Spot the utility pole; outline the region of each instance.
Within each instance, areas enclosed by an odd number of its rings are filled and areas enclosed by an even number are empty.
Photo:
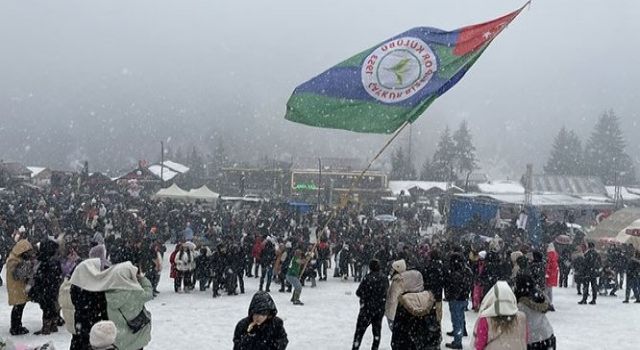
[[[532,182],[533,170],[533,166],[530,162],[526,167],[525,184],[525,190],[524,207],[528,207],[532,205]]]
[[[322,178],[322,167],[321,158],[318,158],[318,165],[319,175],[317,189],[317,210],[321,209],[320,208],[321,202],[321,198]]]
[[[160,170],[161,185],[164,181],[164,176],[163,178],[164,168],[164,148],[163,141],[159,142],[161,143],[161,172]]]
[[[623,200],[621,190],[620,179],[620,175],[622,174],[619,174],[617,165],[617,161],[616,160],[616,165],[614,171],[614,209],[617,210],[621,209],[623,205]]]

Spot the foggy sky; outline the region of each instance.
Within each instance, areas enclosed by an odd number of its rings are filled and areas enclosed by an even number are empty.
[[[0,10],[0,158],[67,169],[86,159],[98,169],[115,172],[139,159],[157,159],[160,140],[168,141],[169,147],[196,145],[209,153],[222,137],[227,149],[237,158],[309,156],[373,156],[388,136],[363,134],[298,125],[284,120],[285,103],[296,86],[346,58],[396,34],[416,26],[430,26],[448,30],[493,19],[521,7],[525,0],[385,1],[306,1],[294,0],[260,1],[128,0],[66,1],[2,0]],[[484,171],[496,177],[519,176],[530,160],[540,172],[554,136],[562,125],[575,130],[585,141],[602,111],[613,109],[621,120],[628,142],[627,152],[640,163],[640,144],[634,140],[640,132],[640,69],[637,64],[640,51],[640,2],[629,0],[603,1],[587,0],[537,0],[498,37],[461,82],[434,103],[412,127],[413,154],[418,170],[426,157],[431,156],[439,133],[447,124],[455,129],[463,118],[469,121]],[[396,144],[407,146],[409,133],[405,131]]]

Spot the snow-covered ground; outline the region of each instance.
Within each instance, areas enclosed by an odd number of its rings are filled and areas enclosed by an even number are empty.
[[[246,316],[250,298],[258,287],[258,278],[245,278],[246,294],[213,299],[210,292],[194,292],[190,294],[174,294],[166,265],[159,288],[161,294],[147,305],[153,316],[152,341],[146,349],[156,350],[177,349],[231,349],[233,332],[237,321]],[[318,282],[318,287],[313,289],[306,285],[301,298],[305,306],[293,306],[289,301],[290,295],[277,292],[278,286],[272,286],[272,295],[279,310],[278,315],[283,319],[289,339],[289,349],[350,349],[358,311],[358,300],[355,294],[357,283],[330,278],[328,282]],[[549,314],[558,342],[558,349],[640,349],[636,334],[640,329],[640,304],[622,304],[621,291],[618,297],[598,297],[598,305],[577,305],[578,298],[574,288],[564,289],[555,289],[555,304],[558,311]],[[57,348],[68,349],[71,336],[62,328],[59,333],[47,337],[30,335],[21,337],[11,337],[15,342],[33,345],[52,339]],[[0,337],[9,338],[10,308],[7,304],[7,291],[3,286],[0,291]],[[39,329],[41,312],[37,304],[29,303],[23,319],[25,326],[32,331]],[[384,322],[381,349],[390,349],[390,331]],[[445,303],[442,332],[451,330],[450,316]],[[467,326],[470,333],[476,318],[475,312],[467,312]],[[360,349],[369,349],[372,337],[369,329]],[[465,338],[465,349],[470,349],[469,338]],[[451,340],[445,336],[442,346]]]

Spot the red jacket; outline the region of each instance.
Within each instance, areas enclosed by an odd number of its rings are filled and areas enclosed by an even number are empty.
[[[180,250],[176,249],[171,254],[169,260],[171,267],[170,274],[170,278],[171,278],[175,279],[177,273],[175,260],[177,253]]]
[[[546,276],[546,287],[558,287],[558,277],[559,271],[558,258],[558,253],[555,250],[547,252]]]
[[[261,255],[264,246],[262,243],[263,240],[262,237],[258,237],[255,241],[252,251],[252,257],[256,259],[259,259]]]

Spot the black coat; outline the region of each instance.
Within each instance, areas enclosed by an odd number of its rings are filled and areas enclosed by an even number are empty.
[[[589,249],[584,256],[584,275],[583,275],[585,279],[593,279],[599,277],[599,271],[601,267],[601,259],[599,254],[593,249]]]
[[[385,309],[386,297],[387,291],[389,287],[389,282],[387,276],[378,271],[367,274],[363,279],[356,291],[356,295],[360,298],[360,312],[369,315],[375,315],[384,314]]]
[[[485,261],[485,267],[482,274],[480,275],[479,279],[484,290],[487,291],[494,286],[497,281],[502,280],[507,281],[510,279],[511,271],[511,267],[510,263],[499,254],[494,252],[489,252]]]
[[[253,297],[249,307],[248,317],[244,318],[237,323],[235,330],[233,340],[234,345],[233,350],[282,350],[286,349],[288,342],[287,334],[284,328],[283,321],[277,317],[277,309],[270,295],[265,292],[257,292]],[[249,326],[252,322],[252,318],[254,314],[269,314],[268,318],[264,323],[249,330]]]
[[[473,278],[473,274],[470,268],[465,263],[464,258],[461,254],[453,253],[450,259],[449,270],[445,280],[445,294],[448,301],[462,301],[467,300],[471,292]]]
[[[47,239],[40,244],[40,251],[38,255],[39,264],[34,276],[33,285],[29,292],[29,296],[35,303],[51,305],[57,301],[58,297],[59,288],[62,282],[62,271],[60,263],[56,255],[58,247],[58,244]]]
[[[428,262],[424,268],[420,270],[424,280],[424,289],[432,292],[437,302],[441,302],[444,288],[445,280],[445,267],[443,261],[439,259],[435,259]]]
[[[397,308],[396,315],[392,328],[391,348],[394,350],[417,349],[426,350],[433,350],[440,349],[441,337],[441,330],[440,323],[437,319],[435,305],[431,312],[425,316],[421,317],[414,316],[407,311],[400,303]]]
[[[89,334],[92,326],[96,323],[103,320],[108,320],[106,296],[104,292],[91,292],[84,290],[72,284],[70,291],[71,299],[75,309],[74,317],[75,319],[75,329],[76,333],[72,338],[70,350],[85,350],[90,349]]]
[[[274,263],[276,254],[275,247],[273,243],[271,241],[267,239],[265,242],[265,244],[260,256],[260,263],[263,265],[269,265]]]

